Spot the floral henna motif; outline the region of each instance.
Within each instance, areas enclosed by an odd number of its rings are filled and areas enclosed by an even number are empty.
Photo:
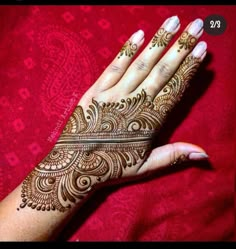
[[[190,34],[186,31],[184,31],[181,36],[179,40],[178,41],[179,45],[179,49],[176,51],[180,52],[182,50],[180,49],[191,50],[193,48],[197,41],[197,38],[196,38]]]
[[[137,50],[137,44],[133,43],[132,42],[128,40],[121,49],[120,52],[119,57],[118,55],[118,59],[122,57],[120,56],[126,55],[124,56],[132,57]]]
[[[152,43],[151,47],[148,48],[151,49],[156,46],[160,47],[164,47],[168,44],[172,37],[172,33],[168,32],[163,28],[160,28],[155,35],[152,40]]]
[[[64,129],[62,134],[52,151],[37,166],[23,182],[20,207],[23,208],[27,206],[33,209],[45,211],[56,210],[63,212],[70,208],[73,204],[84,198],[98,183],[106,181],[110,179],[116,179],[121,177],[130,176],[130,168],[139,168],[147,157],[151,149],[151,141],[154,134],[159,130],[165,119],[168,112],[183,93],[189,80],[192,76],[199,64],[198,60],[188,57],[180,67],[176,74],[153,101],[144,90],[135,97],[131,98],[123,99],[119,102],[106,103],[98,102],[94,99],[85,114],[82,106],[77,106]]]

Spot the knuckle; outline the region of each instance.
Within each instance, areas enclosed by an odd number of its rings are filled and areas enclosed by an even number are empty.
[[[121,74],[124,72],[124,68],[123,70],[121,67],[114,64],[111,64],[109,68],[109,71],[112,72],[118,73]]]
[[[151,83],[148,84],[148,91],[152,93],[156,93],[157,92],[159,88],[158,84],[153,84],[152,82],[156,81],[155,80],[155,78],[152,78]]]
[[[134,64],[135,68],[140,71],[149,71],[149,68],[148,63],[143,60],[139,59],[135,61]]]
[[[178,155],[176,144],[175,143],[171,143],[170,145],[169,143],[170,149],[170,156],[169,154],[170,158],[170,162],[173,163],[177,158],[177,153]]]
[[[168,63],[163,62],[159,62],[156,66],[157,72],[159,74],[164,78],[167,79],[171,77],[172,76],[172,72],[171,67]]]

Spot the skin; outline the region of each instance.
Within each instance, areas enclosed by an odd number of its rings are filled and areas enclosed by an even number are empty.
[[[166,20],[149,43],[133,62],[132,59],[144,42],[144,32],[140,31],[134,33],[124,45],[116,57],[94,84],[83,96],[76,107],[53,150],[44,158],[16,189],[9,194],[0,204],[0,240],[13,241],[34,241],[53,240],[80,207],[99,187],[108,185],[119,180],[128,180],[144,176],[160,168],[173,166],[187,160],[203,160],[208,157],[203,149],[196,145],[180,142],[164,145],[157,148],[152,148],[152,140],[159,131],[172,109],[181,98],[189,84],[189,82],[206,55],[206,42],[197,43],[203,31],[202,26],[202,20],[198,19],[189,24],[166,53],[162,56],[168,44],[180,28],[178,17],[173,17]]]

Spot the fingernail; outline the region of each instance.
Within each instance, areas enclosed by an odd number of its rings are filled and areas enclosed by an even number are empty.
[[[171,32],[176,31],[174,30],[178,27],[179,23],[179,19],[178,16],[172,16],[172,18],[171,16],[165,24],[164,27],[166,31]]]
[[[197,35],[203,27],[203,22],[202,20],[198,18],[198,19],[195,20],[191,25],[188,30],[188,32],[192,35]]]
[[[138,30],[138,31],[134,33],[131,39],[131,41],[135,44],[139,43],[143,38],[144,36],[144,32],[142,30]]]
[[[200,41],[202,42],[199,42],[192,52],[192,55],[197,58],[199,58],[203,55],[207,48],[207,46],[206,42]]]
[[[191,160],[203,160],[209,158],[209,156],[205,153],[195,152],[193,152],[189,154],[188,158]]]

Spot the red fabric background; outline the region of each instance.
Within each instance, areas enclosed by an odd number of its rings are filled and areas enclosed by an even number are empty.
[[[16,187],[34,167],[52,148],[73,108],[83,94],[93,83],[116,54],[129,36],[140,28],[146,32],[146,45],[157,29],[166,18],[177,14],[181,21],[181,30],[191,21],[197,17],[204,18],[211,14],[218,14],[224,16],[227,22],[227,31],[219,36],[212,36],[204,33],[201,39],[208,43],[209,57],[192,84],[191,88],[164,129],[165,133],[159,138],[163,142],[183,141],[195,143],[205,148],[210,157],[210,163],[197,164],[192,162],[189,167],[179,170],[167,170],[146,181],[103,189],[94,195],[79,211],[64,231],[61,239],[72,241],[145,241],[234,240],[234,228],[235,131],[235,57],[235,16],[236,6],[90,6],[0,6],[0,13],[0,199],[2,199]],[[67,118],[62,118],[61,114],[65,114]]]

